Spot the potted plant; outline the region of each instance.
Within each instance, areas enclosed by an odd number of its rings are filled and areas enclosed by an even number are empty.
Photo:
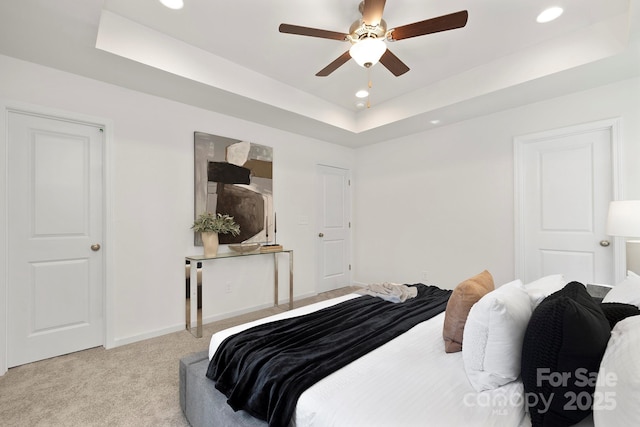
[[[240,232],[239,224],[235,223],[234,218],[226,214],[214,214],[210,212],[204,212],[195,220],[191,228],[196,232],[201,232],[204,249],[204,256],[209,257],[216,256],[219,244],[218,233],[226,234],[230,233],[236,237]]]

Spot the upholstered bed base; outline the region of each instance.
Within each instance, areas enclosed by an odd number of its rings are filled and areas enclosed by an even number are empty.
[[[266,422],[257,419],[242,411],[235,412],[226,402],[226,397],[215,388],[214,382],[205,377],[208,365],[208,354],[206,350],[186,356],[180,360],[179,371],[179,381],[180,405],[185,416],[192,427],[225,427],[229,426],[248,427],[267,426]]]
[[[214,382],[205,377],[209,362],[207,350],[186,356],[181,359],[179,365],[179,395],[181,408],[186,418],[192,427],[265,427],[267,423],[257,419],[242,411],[234,412],[226,402],[226,397],[215,388]],[[607,286],[593,285],[587,285],[587,291],[595,298],[601,300],[611,288]],[[443,328],[439,327],[438,338]],[[586,421],[584,425],[592,425]]]

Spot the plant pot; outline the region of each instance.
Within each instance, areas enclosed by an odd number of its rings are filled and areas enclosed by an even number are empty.
[[[205,257],[215,257],[217,254],[219,244],[218,233],[214,232],[202,232],[201,235],[204,249],[204,253]]]

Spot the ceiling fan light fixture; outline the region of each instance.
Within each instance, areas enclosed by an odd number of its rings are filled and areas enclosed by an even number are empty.
[[[352,58],[361,66],[365,68],[369,68],[377,63],[385,52],[387,48],[383,40],[373,37],[366,37],[359,40],[351,46],[349,52]]]
[[[165,7],[176,10],[182,9],[184,6],[184,4],[183,0],[159,0]]]

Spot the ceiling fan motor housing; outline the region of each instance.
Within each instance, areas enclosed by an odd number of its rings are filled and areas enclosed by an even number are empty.
[[[355,21],[351,26],[349,30],[349,39],[352,43],[356,43],[357,41],[367,37],[378,38],[385,38],[387,31],[387,25],[385,21],[381,20],[379,24],[375,26],[371,26],[366,24],[360,19]]]

